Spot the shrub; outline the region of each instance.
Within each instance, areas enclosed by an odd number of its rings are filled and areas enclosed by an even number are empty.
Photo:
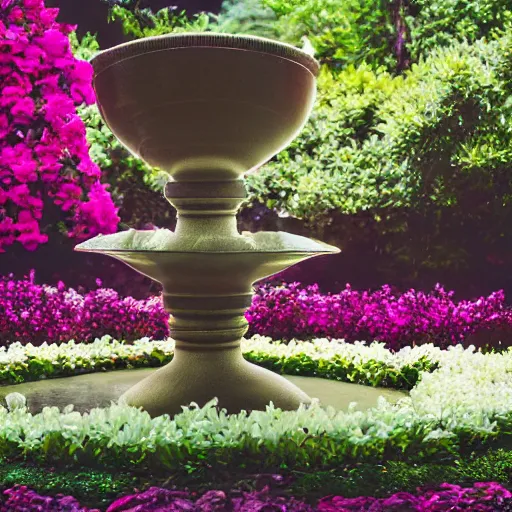
[[[316,57],[322,62],[336,67],[354,63],[359,64],[364,61],[376,64],[393,63],[393,36],[392,11],[387,0],[353,0],[341,3],[335,0],[262,0],[262,4],[271,8],[277,16],[276,30],[281,40],[300,46],[302,37],[308,37],[316,51]]]
[[[319,82],[319,97],[310,122],[293,144],[258,172],[248,176],[251,204],[262,204],[284,216],[300,219],[307,227],[302,232],[339,246],[343,252],[329,274],[346,281],[342,274],[361,272],[358,286],[375,286],[386,281],[408,287],[415,283],[428,288],[437,280],[458,279],[450,285],[460,287],[472,280],[487,280],[480,290],[503,285],[509,277],[505,270],[512,262],[510,226],[512,219],[512,175],[508,171],[512,157],[511,103],[512,65],[510,54],[511,39],[509,34],[493,41],[455,44],[451,48],[437,50],[402,76],[394,77],[385,71],[374,71],[366,66],[348,68],[336,75],[325,72]],[[318,272],[313,263],[306,265],[310,273]]]
[[[403,77],[393,77],[383,70],[374,72],[365,66],[358,68],[350,67],[336,76],[325,71],[320,80],[320,95],[310,123],[294,143],[259,173],[249,175],[253,199],[302,219],[316,221],[334,211],[351,215],[368,209],[381,217],[394,208],[410,208],[423,211],[433,207],[465,207],[468,195],[480,187],[482,195],[507,204],[512,186],[510,176],[499,179],[512,156],[511,150],[512,130],[506,121],[510,116],[510,101],[512,66],[509,50],[511,37],[507,35],[488,43],[480,42],[472,46],[462,43],[451,48],[435,52],[426,60],[416,65]],[[481,205],[472,201],[473,208]]]
[[[405,19],[410,33],[408,46],[414,61],[418,61],[420,57],[425,57],[434,49],[443,46],[448,46],[463,41],[473,42],[484,37],[492,38],[493,34],[510,26],[512,22],[512,10],[510,2],[505,0],[411,0],[404,10],[406,15]]]
[[[94,103],[94,95],[91,87],[92,69],[88,63],[75,59],[71,54],[68,36],[73,27],[55,22],[58,9],[45,9],[42,0],[5,0],[0,11],[0,95],[0,152],[2,164],[0,168],[0,251],[18,241],[25,249],[34,250],[48,239],[48,233],[59,230],[68,236],[80,240],[101,233],[110,233],[116,231],[118,220],[116,210],[106,189],[99,181],[100,170],[89,158],[83,123],[76,113],[77,105]]]
[[[428,346],[415,349],[414,358],[421,352],[438,359],[439,368],[434,372],[424,371],[408,396],[393,405],[381,397],[374,408],[359,412],[352,404],[343,412],[323,407],[316,402],[293,411],[281,411],[270,405],[263,411],[242,412],[229,415],[218,407],[217,399],[213,399],[202,407],[192,404],[171,419],[168,415],[151,418],[148,413],[122,403],[80,414],[70,404],[61,411],[56,407],[44,408],[41,413],[31,414],[21,401],[8,399],[11,410],[0,407],[0,461],[27,460],[50,464],[81,464],[122,469],[153,471],[172,471],[180,474],[222,471],[272,472],[293,470],[298,472],[336,469],[342,464],[373,463],[396,460],[412,463],[453,460],[492,448],[508,447],[512,416],[512,377],[509,370],[512,359],[512,350],[502,354],[484,354],[456,347],[444,351]]]

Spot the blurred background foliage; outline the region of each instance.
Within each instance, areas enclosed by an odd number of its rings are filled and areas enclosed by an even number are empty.
[[[249,200],[240,216],[240,229],[282,229],[327,241],[342,248],[341,255],[311,260],[283,274],[284,278],[318,283],[326,290],[337,290],[349,281],[356,287],[374,288],[388,282],[400,288],[430,288],[438,281],[468,297],[502,288],[512,295],[512,5],[509,0],[258,0],[226,0],[216,12],[189,12],[177,7],[154,8],[154,3],[134,0],[108,0],[109,27],[121,28],[125,40],[174,32],[207,31],[260,35],[300,46],[312,45],[322,66],[318,84],[318,97],[312,117],[298,139],[256,173],[248,176]],[[80,111],[87,126],[92,157],[101,167],[120,210],[121,228],[174,227],[175,213],[162,195],[163,174],[132,157],[115,139],[93,105]],[[87,60],[100,49],[95,35],[83,34],[72,39],[75,55]]]

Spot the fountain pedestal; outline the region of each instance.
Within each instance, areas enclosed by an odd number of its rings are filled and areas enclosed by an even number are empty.
[[[169,172],[171,179],[165,190],[165,196],[178,212],[177,230],[128,231],[92,239],[77,246],[77,250],[103,253],[119,259],[138,271],[162,283],[164,291],[164,306],[171,315],[170,328],[176,347],[173,361],[127,391],[122,398],[129,404],[142,407],[154,416],[179,413],[183,406],[195,402],[201,405],[215,397],[228,412],[263,409],[271,402],[279,408],[290,410],[310,401],[307,395],[282,377],[245,361],[240,350],[240,342],[248,327],[244,314],[251,303],[253,284],[307,258],[337,252],[336,247],[282,232],[238,233],[235,214],[247,196],[241,174],[260,165],[293,139],[308,117],[314,98],[314,75],[318,66],[313,59],[292,47],[253,37],[185,34],[140,40],[100,53],[93,62],[96,74],[94,83],[102,115],[118,138],[137,155]],[[172,74],[183,76],[183,83]]]

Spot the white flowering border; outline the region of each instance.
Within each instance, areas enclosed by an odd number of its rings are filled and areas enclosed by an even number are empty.
[[[0,408],[0,459],[23,455],[45,460],[64,460],[122,465],[149,464],[176,470],[184,464],[234,464],[241,455],[244,466],[263,464],[268,467],[285,464],[313,467],[317,465],[333,467],[349,460],[380,460],[391,455],[413,460],[460,451],[469,443],[478,443],[508,435],[512,427],[512,352],[486,355],[458,347],[442,350],[429,345],[405,349],[393,355],[380,345],[346,344],[340,341],[316,340],[310,343],[271,344],[268,339],[258,337],[244,342],[244,350],[265,350],[286,356],[299,351],[317,358],[340,354],[355,361],[382,360],[398,369],[425,356],[440,365],[433,373],[424,372],[409,396],[392,405],[382,397],[376,407],[362,412],[351,406],[345,412],[315,405],[286,413],[269,406],[266,411],[229,415],[216,409],[214,401],[201,408],[193,404],[173,419],[164,416],[152,419],[143,411],[124,405],[115,404],[83,414],[73,411],[72,405],[61,411],[57,407],[47,408],[33,416],[24,407]],[[18,364],[31,350],[56,361],[66,353],[72,358],[120,355],[126,356],[158,346],[172,350],[172,342],[152,342],[143,339],[131,346],[104,339],[90,345],[68,344],[58,346],[28,347],[14,346],[0,356]]]
[[[293,341],[286,343],[275,342],[270,338],[257,335],[242,341],[242,352],[251,361],[287,373],[302,374],[301,361],[309,360],[318,370],[318,374],[328,378],[377,385],[381,385],[386,374],[395,374],[395,380],[400,377],[400,372],[413,367],[421,369],[427,364],[436,364],[442,351],[431,346],[423,346],[412,350],[407,348],[393,354],[380,343],[375,342],[369,345],[362,342],[346,343],[342,340],[317,339],[312,341]],[[9,384],[111,369],[119,369],[148,366],[160,366],[173,358],[174,340],[154,341],[144,338],[129,344],[105,336],[90,343],[77,343],[73,340],[63,344],[23,345],[18,342],[0,348],[0,384]],[[389,387],[395,387],[392,378]],[[347,372],[339,372],[340,366]],[[372,363],[378,367],[371,368]]]

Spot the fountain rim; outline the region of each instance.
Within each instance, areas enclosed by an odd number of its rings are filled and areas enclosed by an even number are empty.
[[[134,57],[165,50],[195,48],[218,48],[249,51],[277,56],[292,61],[304,67],[315,76],[319,74],[320,64],[316,59],[307,53],[292,45],[271,39],[257,36],[247,35],[228,34],[213,32],[190,32],[186,33],[173,33],[149,37],[127,42],[99,52],[90,61],[94,70],[95,78],[110,67],[123,61]]]
[[[146,249],[142,250],[134,249],[94,249],[80,248],[79,246],[75,246],[73,251],[80,252],[84,252],[105,254],[110,253],[119,253],[124,254],[128,253],[135,254],[197,254],[208,255],[231,254],[235,255],[249,254],[253,255],[266,254],[276,254],[299,255],[309,254],[314,255],[336,254],[342,252],[339,248],[331,246],[327,247],[323,250],[314,249],[308,250],[264,250],[256,251],[252,250],[242,251],[218,251],[168,250],[156,250]]]

